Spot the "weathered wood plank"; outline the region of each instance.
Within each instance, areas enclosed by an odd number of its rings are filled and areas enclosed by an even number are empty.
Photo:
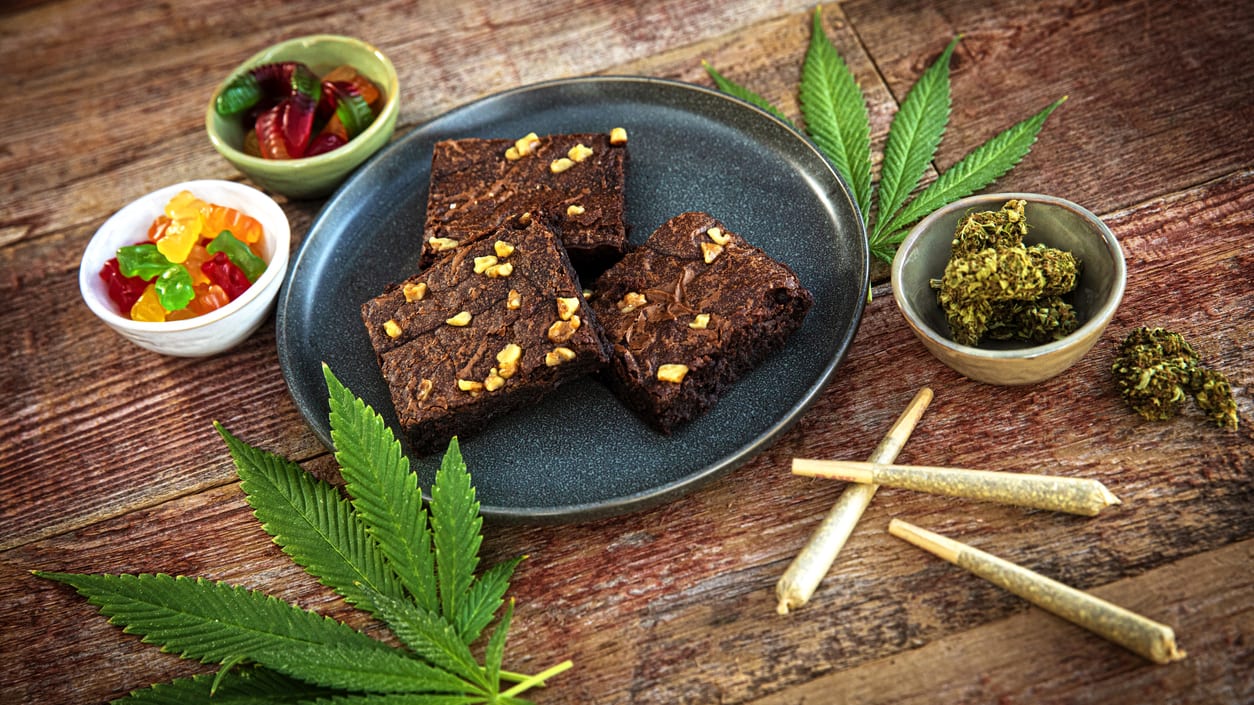
[[[953,113],[936,162],[946,169],[973,147],[1066,94],[1070,99],[1050,117],[1032,153],[998,185],[1006,190],[1041,192],[1067,198],[1103,214],[1250,166],[1254,147],[1254,105],[1242,84],[1254,71],[1254,53],[1239,49],[1254,32],[1254,6],[1249,3],[1173,2],[1111,2],[1079,3],[1057,0],[1024,6],[1005,2],[911,0],[892,3],[861,1],[842,4],[862,43],[871,48],[881,74],[899,100],[952,36],[963,35],[953,61]]]

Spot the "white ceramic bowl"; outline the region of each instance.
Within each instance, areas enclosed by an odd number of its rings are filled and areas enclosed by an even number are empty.
[[[1107,226],[1094,214],[1074,203],[1052,196],[1028,193],[997,193],[966,197],[940,209],[919,222],[902,242],[892,264],[892,289],[896,303],[913,332],[932,354],[956,371],[973,380],[998,385],[1032,384],[1050,379],[1070,367],[1093,347],[1111,320],[1123,296],[1126,284],[1126,267],[1121,247]],[[1081,263],[1081,274],[1071,300],[1081,324],[1077,330],[1062,339],[1039,345],[998,341],[978,348],[953,342],[944,314],[928,281],[941,278],[950,257],[953,234],[958,221],[970,211],[996,210],[1012,198],[1025,200],[1029,230],[1024,242],[1041,243],[1074,253]]]
[[[254,188],[234,182],[218,180],[195,180],[172,185],[150,193],[128,204],[107,220],[96,232],[86,247],[79,269],[80,290],[85,303],[101,320],[128,340],[144,348],[167,355],[186,357],[208,356],[227,350],[247,338],[267,318],[287,272],[290,250],[290,224],[284,212],[274,200]],[[118,248],[141,241],[155,218],[160,215],[171,197],[182,190],[188,190],[202,200],[236,209],[258,220],[264,229],[264,256],[268,264],[262,275],[238,299],[204,315],[184,320],[161,322],[140,322],[117,310],[99,273],[106,262],[116,255]]]

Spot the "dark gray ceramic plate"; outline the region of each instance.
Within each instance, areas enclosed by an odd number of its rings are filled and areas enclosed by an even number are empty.
[[[330,445],[327,396],[320,365],[324,360],[343,383],[398,428],[389,396],[358,313],[360,304],[416,271],[433,143],[450,137],[516,138],[527,133],[603,132],[620,125],[629,131],[630,166],[626,200],[632,242],[639,243],[668,218],[688,210],[705,210],[776,258],[791,265],[816,298],[813,310],[782,352],[745,377],[709,413],[669,438],[648,429],[596,381],[568,385],[538,406],[513,413],[461,443],[486,518],[532,522],[573,521],[636,510],[670,500],[751,460],[797,420],[831,379],[854,336],[862,314],[868,285],[869,260],[863,225],[845,185],[807,139],[765,112],[721,93],[695,85],[642,77],[586,77],[535,84],[481,99],[417,127],[368,161],[327,201],[296,254],[276,308],[279,361],[297,407],[325,444]],[[439,457],[409,455],[424,488],[430,488]]]

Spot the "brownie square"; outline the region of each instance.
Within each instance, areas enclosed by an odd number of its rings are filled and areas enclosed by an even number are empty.
[[[590,302],[613,350],[605,379],[621,400],[647,423],[666,435],[710,409],[735,381],[783,346],[788,336],[800,326],[814,300],[791,269],[750,244],[707,213],[689,212],[675,217],[656,230],[640,248],[629,253],[595,282]]]
[[[528,225],[509,224],[493,229],[410,279],[394,285],[362,306],[362,316],[400,423],[419,453],[444,448],[453,435],[470,436],[492,419],[535,401],[560,385],[599,370],[608,360],[608,347],[558,237],[542,223],[534,219]]]
[[[575,268],[586,275],[600,272],[620,257],[628,244],[624,218],[624,191],[627,159],[624,132],[611,138],[610,134],[563,134],[538,137],[531,135],[518,140],[473,138],[441,141],[434,145],[420,265],[424,266],[483,232],[527,213],[542,219],[557,232]]]

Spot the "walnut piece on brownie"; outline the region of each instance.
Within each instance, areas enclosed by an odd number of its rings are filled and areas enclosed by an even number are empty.
[[[575,274],[555,232],[534,218],[525,227],[515,223],[497,227],[408,280],[392,286],[362,306],[362,316],[401,425],[419,453],[443,449],[453,435],[469,437],[494,418],[536,401],[565,382],[597,372],[608,360],[608,348],[594,314],[585,302]]]
[[[814,300],[791,269],[745,241],[708,213],[690,212],[676,216],[657,229],[641,247],[631,252],[594,282],[591,304],[613,350],[604,378],[620,399],[652,427],[667,434],[707,411],[735,381],[779,349],[802,322]]]
[[[533,133],[515,140],[470,138],[440,141],[434,145],[420,265],[424,267],[486,231],[525,214],[542,219],[557,232],[575,268],[586,276],[595,275],[618,259],[626,249],[628,236],[624,218],[624,195],[627,160],[626,142],[612,139],[610,133],[561,134],[538,137]]]

